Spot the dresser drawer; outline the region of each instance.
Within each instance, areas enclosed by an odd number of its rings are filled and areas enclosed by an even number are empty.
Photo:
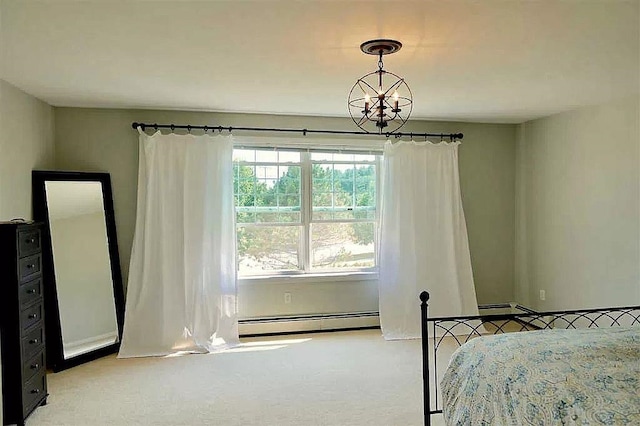
[[[35,229],[27,231],[18,231],[18,253],[19,257],[23,257],[32,254],[40,252],[41,248],[41,244],[40,229]]]
[[[39,350],[44,346],[44,332],[42,326],[32,331],[22,338],[22,349],[23,359],[29,359],[36,355]]]
[[[44,368],[45,364],[45,351],[39,352],[39,354],[25,362],[23,365],[23,380],[27,381],[42,369]]]
[[[19,288],[19,300],[21,306],[25,306],[38,299],[42,296],[42,278],[38,278],[34,280],[21,285]]]
[[[46,397],[46,370],[42,367],[39,372],[27,382],[23,387],[23,415],[26,417],[41,400]]]
[[[22,258],[18,261],[19,265],[19,278],[20,282],[24,282],[31,279],[35,278],[41,272],[42,268],[42,258],[40,254],[38,254]]]
[[[20,316],[21,331],[23,333],[35,324],[39,322],[43,317],[43,306],[41,302],[35,305],[25,309],[21,311]]]

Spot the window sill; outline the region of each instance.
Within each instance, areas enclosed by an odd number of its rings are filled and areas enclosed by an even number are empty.
[[[243,285],[277,283],[302,283],[339,282],[377,280],[379,275],[377,271],[372,271],[368,272],[341,272],[319,273],[280,275],[252,276],[248,277],[239,277],[238,280],[239,285]]]

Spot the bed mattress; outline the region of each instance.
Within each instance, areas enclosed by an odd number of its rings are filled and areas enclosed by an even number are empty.
[[[580,330],[545,330],[488,336],[474,339],[462,346],[454,353],[441,383],[444,419],[448,425],[640,425],[640,327],[617,327]]]

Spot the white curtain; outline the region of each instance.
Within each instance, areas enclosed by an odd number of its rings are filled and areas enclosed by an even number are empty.
[[[434,144],[430,143],[402,142],[394,144],[387,142],[384,150],[379,259],[380,270],[379,295],[381,328],[386,339],[420,338],[420,314],[418,294],[425,289],[430,292],[429,316],[477,315],[478,311],[470,259],[467,233],[459,184],[458,163],[458,150],[459,142]]]
[[[232,159],[233,142],[231,136],[163,135],[157,131],[152,137],[141,132],[139,140],[139,164],[136,226],[129,273],[124,331],[119,357],[161,356],[179,352],[205,353],[226,348],[238,343],[237,304]]]

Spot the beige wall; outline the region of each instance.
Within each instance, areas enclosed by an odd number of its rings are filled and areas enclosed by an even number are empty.
[[[36,169],[54,168],[54,111],[51,106],[29,95],[1,79],[0,81],[0,221],[16,218],[32,219],[31,198],[31,170]]]
[[[132,121],[167,123],[217,124],[235,126],[258,126],[320,129],[324,128],[353,130],[355,126],[349,119],[336,118],[280,116],[163,111],[64,108],[56,108],[56,165],[58,169],[111,172],[119,244],[124,278],[126,282],[135,221],[138,150],[137,133],[130,126]],[[406,127],[406,131],[463,132],[465,137],[460,153],[460,172],[465,211],[467,216],[472,260],[479,302],[484,303],[513,301],[514,272],[515,144],[516,125],[502,125],[462,123],[415,122]],[[290,314],[344,312],[378,310],[376,281],[320,282],[308,285],[291,280],[277,282],[241,283],[239,292],[240,312],[243,317]],[[283,292],[292,292],[292,303],[288,306],[283,303]]]
[[[640,98],[636,97],[560,114],[526,123],[520,126],[517,147],[517,269],[516,292],[538,309],[551,309],[640,304]],[[546,290],[546,301],[540,301],[539,290]]]
[[[54,120],[53,108],[47,104],[23,92],[0,78],[0,222],[16,218],[32,219],[31,198],[31,171],[36,168],[52,168],[54,161],[54,134],[53,130]],[[0,423],[2,423],[2,401],[0,397]],[[0,370],[0,394],[2,380]]]

